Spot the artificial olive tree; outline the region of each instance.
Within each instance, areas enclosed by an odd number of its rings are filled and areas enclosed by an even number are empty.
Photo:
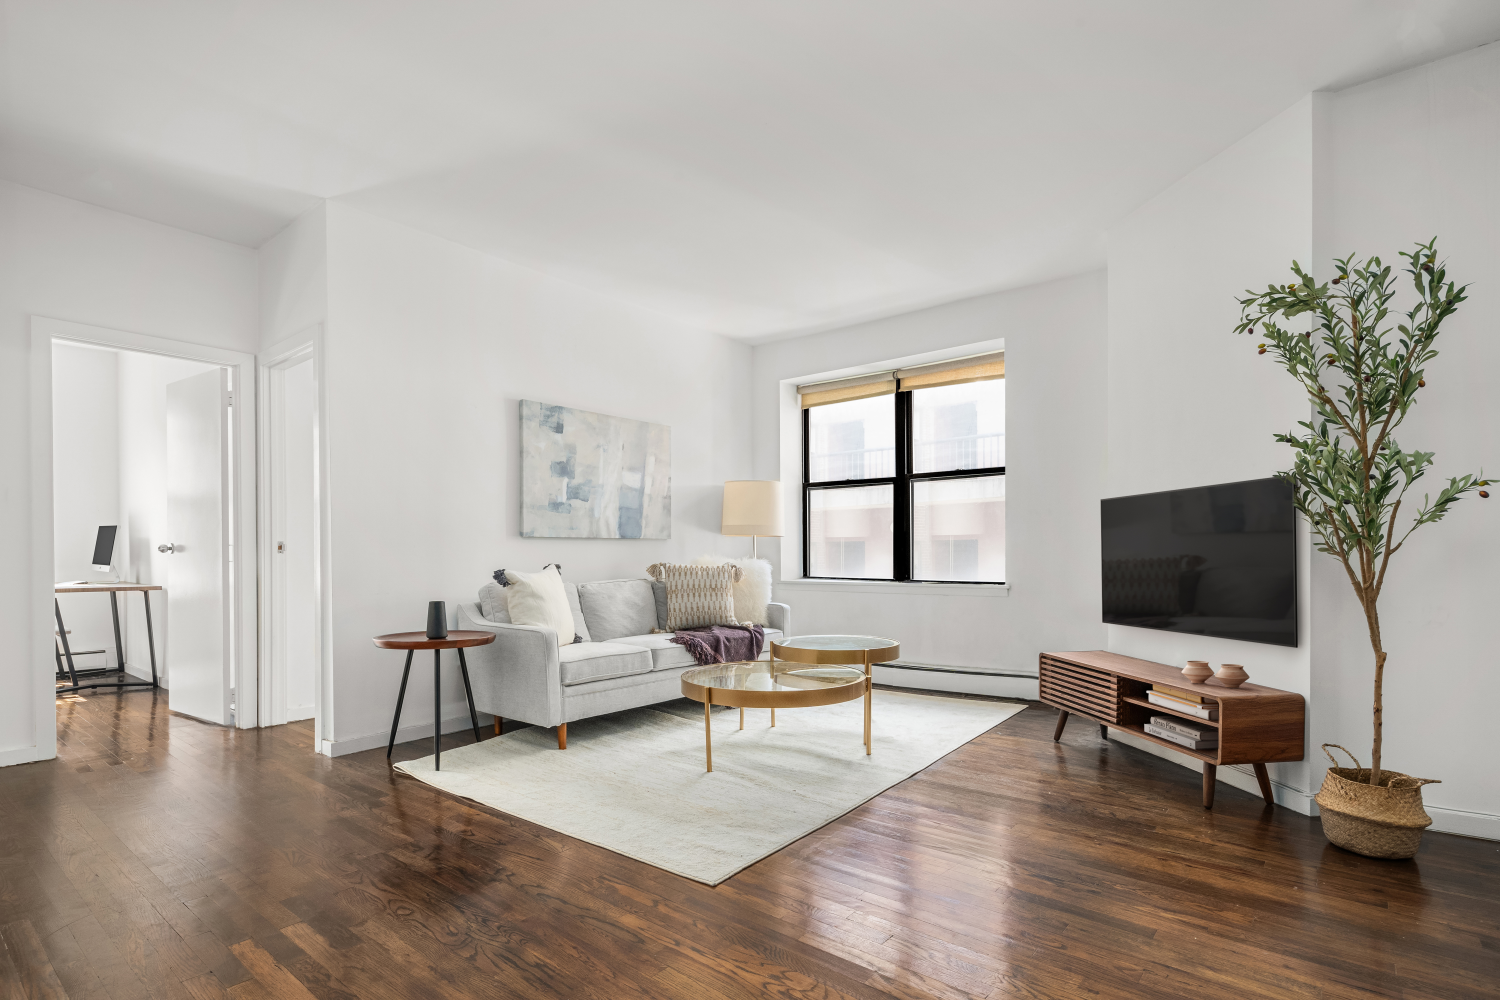
[[[1298,424],[1306,432],[1275,435],[1294,449],[1294,466],[1278,476],[1294,488],[1295,504],[1317,534],[1319,551],[1338,557],[1363,607],[1375,660],[1371,784],[1381,785],[1383,704],[1382,687],[1387,655],[1382,642],[1378,605],[1390,560],[1419,526],[1438,521],[1471,489],[1488,498],[1482,473],[1452,478],[1435,498],[1427,494],[1415,515],[1399,519],[1406,493],[1433,463],[1435,453],[1402,449],[1393,436],[1425,386],[1424,367],[1438,355],[1434,347],[1441,325],[1465,301],[1467,288],[1446,280],[1445,263],[1437,260],[1434,240],[1399,255],[1406,259],[1417,301],[1408,312],[1391,315],[1397,276],[1377,256],[1361,260],[1351,256],[1335,262],[1336,276],[1321,286],[1294,261],[1292,283],[1246,293],[1236,333],[1261,333],[1260,355],[1271,353],[1306,390],[1316,416]],[[1288,329],[1292,320],[1307,314],[1311,330]]]

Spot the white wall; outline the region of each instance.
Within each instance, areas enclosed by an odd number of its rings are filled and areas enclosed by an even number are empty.
[[[1453,278],[1471,283],[1470,298],[1446,325],[1437,345],[1442,355],[1426,370],[1427,387],[1396,437],[1404,447],[1435,451],[1436,466],[1415,492],[1434,492],[1452,475],[1481,470],[1500,474],[1500,409],[1492,377],[1500,367],[1500,184],[1500,46],[1491,45],[1332,95],[1326,118],[1327,232],[1319,237],[1323,267],[1331,256],[1357,252],[1400,264],[1397,252],[1436,236]],[[1493,669],[1493,611],[1499,605],[1500,499],[1462,501],[1443,522],[1422,528],[1393,559],[1380,605],[1386,651],[1384,766],[1444,782],[1423,789],[1436,828],[1500,839],[1500,779],[1493,765],[1493,706],[1500,703],[1500,672]],[[1334,560],[1319,554],[1314,581],[1318,620],[1314,640],[1315,741],[1345,744],[1369,764],[1373,659],[1353,592]]]
[[[755,348],[753,368],[756,476],[787,483],[789,536],[761,544],[778,566],[777,598],[792,604],[796,632],[865,632],[899,638],[904,660],[1036,675],[1039,651],[1099,648],[1098,498],[1104,482],[1106,304],[1104,273],[1098,272]],[[1006,358],[1008,593],[993,587],[976,591],[918,585],[873,587],[801,580],[800,510],[800,415],[792,386],[798,381],[850,368],[943,353],[956,357],[992,347],[1002,339]]]
[[[123,579],[169,587],[171,556],[157,551],[157,545],[171,541],[167,520],[166,385],[213,369],[209,364],[130,351],[118,351],[120,540],[117,545]],[[171,686],[167,656],[168,602],[160,591],[151,595],[153,635],[148,638],[143,600],[139,594],[121,594],[121,616],[126,628],[126,658],[133,674],[150,678],[150,645],[153,637],[159,676],[163,686]]]
[[[307,212],[262,246],[259,251],[260,348],[264,350],[325,320],[327,313],[327,209],[322,203]]]
[[[1284,279],[1291,260],[1311,261],[1313,244],[1313,100],[1308,97],[1170,187],[1122,221],[1109,237],[1108,415],[1103,423],[1109,449],[1107,495],[1118,496],[1267,477],[1289,465],[1289,450],[1272,438],[1307,416],[1309,408],[1299,386],[1266,356],[1257,356],[1255,339],[1233,333],[1244,289]],[[1255,682],[1310,695],[1309,598],[1305,584],[1299,594],[1301,646],[1290,648],[1116,626],[1108,627],[1109,650],[1177,666],[1192,658],[1243,664]],[[1308,764],[1274,764],[1269,769],[1284,803],[1306,811],[1310,792]],[[1309,552],[1305,530],[1297,538],[1305,583]],[[1181,755],[1160,751],[1168,760],[1187,761]],[[1156,753],[1146,741],[1131,741]]]
[[[328,314],[324,346],[330,479],[334,702],[324,737],[342,743],[373,737],[383,744],[400,679],[400,655],[373,648],[372,635],[423,627],[428,600],[470,601],[495,569],[559,562],[571,581],[642,576],[649,563],[715,551],[725,540],[718,535],[722,482],[750,476],[749,346],[692,330],[455,244],[331,203],[327,208]],[[519,538],[519,400],[533,399],[667,424],[672,428],[673,536],[669,541]],[[410,684],[403,724],[431,723],[429,675],[420,670]],[[448,674],[444,717],[467,718],[461,685]]]
[[[53,346],[53,538],[53,574],[55,581],[109,581],[113,574],[92,569],[93,551],[99,525],[120,524],[120,495],[117,378],[117,355],[113,351],[60,343]],[[79,657],[74,662],[79,668],[118,665],[108,598],[94,593],[58,596],[72,651],[104,649],[104,656]],[[119,532],[114,553],[115,569],[123,574],[127,562]]]
[[[32,415],[30,382],[31,316],[38,315],[242,351],[254,351],[257,327],[257,274],[255,252],[0,180],[0,469],[0,531],[23,547],[24,557],[0,560],[0,632],[15,638],[16,649],[46,650],[52,641],[52,595],[37,583],[52,576],[51,553],[33,549]],[[29,654],[0,658],[0,764],[50,757],[55,725],[50,699],[42,700],[51,684],[52,661],[35,662]],[[50,522],[50,506],[37,515]]]

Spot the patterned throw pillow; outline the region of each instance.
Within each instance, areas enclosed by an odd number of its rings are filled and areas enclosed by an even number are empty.
[[[734,613],[734,585],[741,577],[742,571],[739,567],[727,564],[714,566],[656,563],[647,569],[648,576],[665,584],[667,595],[667,631],[709,625],[739,625]]]

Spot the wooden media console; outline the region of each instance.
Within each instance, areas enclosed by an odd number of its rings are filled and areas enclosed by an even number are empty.
[[[1104,651],[1040,653],[1040,701],[1060,710],[1054,740],[1060,739],[1069,714],[1086,717],[1105,727],[1122,731],[1203,762],[1203,806],[1212,809],[1217,766],[1252,763],[1265,802],[1275,805],[1265,764],[1304,759],[1305,701],[1299,694],[1247,683],[1237,688],[1224,687],[1215,677],[1202,684],[1190,684],[1176,667]],[[1153,714],[1177,716],[1197,726],[1218,728],[1220,745],[1215,749],[1194,750],[1145,732],[1145,726]],[[1218,721],[1206,721],[1188,713],[1151,703],[1146,694],[1155,683],[1203,695],[1205,707],[1218,708]]]

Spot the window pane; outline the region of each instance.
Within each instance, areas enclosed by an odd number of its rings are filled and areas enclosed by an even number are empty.
[[[976,582],[1005,582],[1005,480],[1003,476],[985,476],[968,479],[917,481],[912,484],[913,580]]]
[[[894,486],[886,485],[808,491],[810,511],[809,562],[809,576],[890,579],[893,575],[892,540]]]
[[[999,467],[1005,465],[1004,440],[1005,379],[991,380],[914,390],[912,396],[913,472],[920,473]]]
[[[886,395],[809,408],[809,482],[819,482],[890,477],[895,475],[895,395]]]

